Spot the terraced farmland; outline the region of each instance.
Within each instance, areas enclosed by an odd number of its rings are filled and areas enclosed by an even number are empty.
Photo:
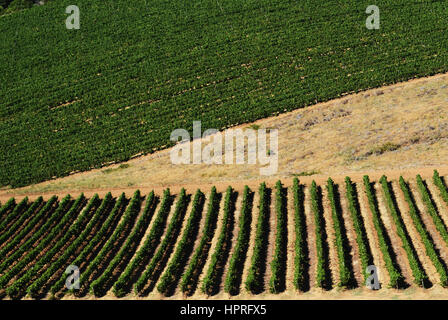
[[[199,190],[190,194],[183,189],[177,194],[172,194],[168,188],[163,194],[150,193],[143,196],[138,190],[129,198],[122,194],[115,198],[109,192],[101,199],[97,194],[89,199],[82,195],[75,198],[68,195],[63,198],[8,200],[0,209],[0,295],[2,299],[134,298],[139,299],[179,298],[274,297],[304,298],[310,293],[349,292],[358,290],[358,294],[365,292],[380,296],[383,291],[404,292],[412,288],[423,290],[444,289],[448,284],[448,190],[444,179],[435,171],[433,177],[409,179],[389,180],[384,176],[378,181],[371,181],[367,175],[360,181],[330,179],[324,184],[302,184],[298,179],[270,186],[263,183],[255,190],[247,186],[242,190],[212,188],[209,193]],[[378,268],[381,289],[373,293],[364,285],[368,275],[364,269],[373,264]],[[76,265],[80,271],[80,288],[68,290],[65,284],[68,276],[65,272],[68,265]]]

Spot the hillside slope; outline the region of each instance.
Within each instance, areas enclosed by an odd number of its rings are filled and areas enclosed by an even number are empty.
[[[446,36],[448,17],[445,13],[447,1],[376,1],[381,13],[381,30],[369,30],[365,27],[366,7],[372,3],[363,0],[335,1],[232,0],[172,1],[117,0],[106,2],[98,0],[78,0],[81,13],[81,30],[67,30],[65,9],[72,2],[61,0],[0,18],[0,171],[0,185],[22,186],[66,175],[77,170],[85,171],[112,161],[123,161],[138,153],[149,153],[169,145],[170,132],[176,128],[191,128],[192,120],[201,120],[204,128],[222,128],[247,122],[337,97],[343,94],[421,76],[447,71],[448,40]]]
[[[243,128],[258,126],[262,128],[274,128],[279,129],[278,172],[272,176],[260,176],[260,165],[209,165],[205,164],[175,165],[171,164],[169,149],[133,159],[123,164],[117,164],[18,189],[5,189],[0,192],[0,199],[6,200],[10,195],[52,193],[109,191],[111,188],[119,192],[125,189],[132,190],[136,187],[142,188],[149,192],[153,187],[159,190],[167,186],[176,186],[187,187],[192,193],[197,186],[207,188],[216,183],[225,188],[228,184],[239,185],[245,183],[256,185],[257,181],[289,178],[295,175],[313,175],[300,178],[310,182],[313,178],[321,181],[329,176],[343,178],[348,174],[355,176],[367,173],[378,179],[384,173],[396,179],[400,175],[411,178],[420,173],[432,174],[432,169],[436,168],[443,174],[448,174],[448,116],[445,106],[448,100],[448,75],[444,74],[367,91],[277,116],[260,120],[255,123],[239,126]],[[210,142],[204,141],[203,146]]]

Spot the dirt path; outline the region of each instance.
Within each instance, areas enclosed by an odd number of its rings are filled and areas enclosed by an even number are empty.
[[[344,223],[347,238],[350,249],[350,253],[352,264],[352,268],[357,287],[358,286],[363,286],[362,266],[359,254],[359,249],[356,242],[356,236],[351,217],[348,207],[346,196],[346,189],[345,184],[339,184],[339,190],[340,198],[342,213],[343,225]]]
[[[416,228],[409,213],[409,207],[404,198],[403,192],[395,180],[392,184],[392,189],[396,197],[397,203],[398,208],[401,213],[402,218],[417,254],[418,258],[422,265],[429,279],[432,284],[437,284],[439,277],[437,271],[434,266],[432,262],[426,254],[426,250],[423,242],[421,237]]]

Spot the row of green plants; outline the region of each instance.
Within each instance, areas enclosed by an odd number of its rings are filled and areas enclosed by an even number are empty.
[[[29,206],[28,201],[28,197],[25,197],[18,205],[14,207],[13,211],[3,219],[1,220],[0,227],[0,234],[2,234],[9,224],[21,215],[22,215],[24,210]]]
[[[113,293],[118,297],[122,297],[131,291],[132,286],[141,272],[141,268],[143,268],[150,259],[160,241],[163,234],[165,225],[170,211],[171,203],[171,197],[170,190],[166,189],[164,192],[159,210],[155,219],[153,222],[152,227],[143,244],[132,260],[126,267],[124,271],[120,275],[113,287]]]
[[[110,212],[106,220],[102,225],[100,229],[79,254],[70,261],[70,258],[68,261],[70,265],[74,265],[80,268],[81,275],[85,274],[87,270],[90,272],[94,271],[88,268],[90,260],[89,257],[93,257],[97,247],[102,249],[102,245],[107,241],[109,234],[109,230],[113,230],[121,216],[122,210],[125,205],[126,200],[124,192],[122,193],[115,202],[114,206]],[[64,272],[61,277],[50,287],[50,292],[53,297],[62,290],[69,275]],[[65,294],[65,290],[61,293],[61,297]],[[83,264],[85,267],[81,268]]]
[[[369,242],[366,231],[364,223],[359,206],[359,202],[356,190],[350,178],[346,176],[345,180],[346,186],[346,196],[348,203],[348,208],[352,219],[353,225],[356,235],[356,242],[358,248],[364,282],[367,280],[369,275],[367,274],[366,269],[368,266],[373,264],[373,258],[372,254],[370,250]]]
[[[208,255],[212,239],[213,238],[219,212],[219,197],[216,189],[212,189],[209,201],[205,220],[202,235],[199,242],[187,267],[185,272],[182,276],[180,284],[180,290],[187,295],[191,295],[195,292],[198,282],[200,274],[201,274]]]
[[[63,247],[72,241],[72,238],[79,234],[81,230],[85,228],[88,222],[93,207],[97,204],[98,198],[94,196],[89,201],[87,205],[78,216],[72,225],[60,237],[56,236],[56,242],[49,246],[50,249],[42,256],[38,260],[33,262],[34,263],[32,267],[28,269],[11,285],[6,289],[6,293],[10,298],[15,299],[22,297],[30,282],[34,280],[36,276],[45,272],[45,266],[50,266],[54,261],[53,261]],[[82,206],[85,200],[84,194],[80,196],[70,210],[74,213]]]
[[[115,0],[113,5],[105,6],[101,0],[91,0],[81,22],[91,35],[88,39],[65,34],[57,28],[42,30],[38,26],[59,24],[66,3],[54,1],[44,8],[36,8],[0,18],[0,29],[3,33],[3,47],[18,51],[3,50],[0,55],[0,92],[4,93],[0,102],[0,139],[3,151],[0,160],[0,185],[18,186],[66,175],[75,170],[85,170],[112,161],[123,161],[140,152],[148,153],[169,144],[170,132],[175,128],[188,128],[194,120],[201,119],[205,128],[223,128],[334,98],[344,94],[448,70],[445,59],[448,46],[444,36],[448,18],[440,14],[447,5],[442,1],[419,1],[407,6],[404,0],[383,3],[379,6],[389,15],[382,22],[382,33],[360,27],[362,13],[353,9],[358,4],[352,0],[344,7],[335,1],[324,4],[317,0],[290,2],[288,6],[281,0],[258,2],[227,1],[223,6],[188,3],[171,3],[172,12],[183,12],[182,17],[168,13],[165,2],[154,2]],[[127,48],[117,52],[117,38],[101,36],[115,33],[118,25],[122,32],[116,36],[127,41]],[[417,11],[426,12],[412,28],[408,24]],[[223,35],[230,24],[234,32],[228,37]],[[33,57],[34,72],[29,72],[29,57]],[[118,24],[107,23],[112,15]],[[205,30],[209,30],[206,37],[197,37]],[[437,51],[437,56],[428,53],[429,48]],[[178,31],[188,25],[188,32]],[[67,63],[59,64],[62,55]],[[78,52],[87,43],[84,53]],[[73,104],[58,107],[68,101]],[[50,77],[41,70],[49,70]]]
[[[146,204],[145,209],[135,225],[129,236],[124,244],[113,258],[103,273],[91,283],[90,288],[91,292],[93,292],[95,296],[101,296],[107,291],[108,285],[113,279],[113,273],[114,271],[120,263],[126,264],[135,252],[136,246],[140,241],[149,223],[152,213],[150,209],[154,200],[154,193],[152,192],[148,195],[148,200]],[[140,211],[142,198],[139,191],[137,191],[126,209],[125,216],[137,217]]]
[[[255,240],[253,252],[251,261],[251,265],[245,283],[246,290],[254,294],[260,293],[264,287],[264,276],[266,269],[266,261],[268,245],[269,227],[269,221],[270,211],[269,207],[270,199],[269,200],[270,195],[265,183],[263,181],[259,188],[259,212],[257,222]]]
[[[285,290],[286,284],[286,271],[287,249],[287,197],[286,190],[283,186],[280,180],[276,184],[276,200],[275,204],[276,218],[276,233],[274,255],[271,264],[271,276],[269,284],[271,293],[278,293]]]
[[[448,206],[448,191],[446,186],[444,182],[440,176],[438,171],[436,170],[434,170],[433,179],[434,184],[437,186],[439,191],[442,198],[446,203]]]
[[[56,202],[58,197],[54,196],[49,199],[45,205],[27,224],[19,233],[15,235],[13,239],[8,242],[0,251],[0,260],[5,262],[0,264],[0,273],[4,272],[3,271],[14,259],[7,263],[6,264],[6,258],[10,252],[20,244],[30,233],[36,227],[41,227],[37,229],[23,245],[27,245],[27,243],[35,243],[54,222],[58,217],[57,213],[60,213],[60,211],[56,212],[46,221],[44,221],[44,218],[51,209]],[[20,254],[15,254],[14,258],[18,258]]]
[[[338,286],[345,288],[349,287],[353,282],[353,274],[351,270],[347,255],[347,239],[345,233],[345,227],[344,229],[342,214],[339,201],[339,194],[336,193],[334,182],[331,178],[329,178],[326,186],[328,194],[328,198],[330,202],[331,213],[335,235],[335,242],[338,259],[339,271],[339,281]]]
[[[77,236],[76,238],[50,266],[47,270],[40,275],[28,288],[27,291],[28,295],[34,298],[39,298],[43,288],[49,281],[52,276],[56,274],[68,265],[68,261],[73,254],[82,247],[84,242],[87,240],[93,229],[96,226],[101,222],[106,211],[111,206],[112,200],[112,196],[110,192],[105,195],[105,196],[98,208],[95,211],[92,217],[85,228],[79,228],[80,226],[75,226],[74,232]],[[96,207],[99,200],[98,194],[95,194],[89,202],[86,210],[91,210]]]
[[[428,190],[421,176],[417,174],[417,186],[427,210],[435,224],[436,228],[446,243],[448,244],[448,232],[445,224],[439,214],[437,208],[432,199],[431,195]]]
[[[431,260],[437,271],[440,277],[440,284],[444,287],[448,286],[448,275],[446,267],[437,252],[431,237],[426,229],[424,224],[421,219],[420,214],[416,205],[412,194],[407,183],[405,182],[404,178],[400,176],[399,183],[405,199],[409,207],[409,213],[425,247],[426,253]]]
[[[414,283],[423,287],[424,287],[426,282],[427,282],[428,278],[419,260],[414,247],[405,226],[400,213],[397,207],[395,199],[392,191],[386,177],[382,176],[380,180],[384,196],[385,196],[386,204],[392,217],[396,227],[397,233],[400,238],[408,259],[414,279]]]
[[[143,273],[134,285],[134,290],[136,294],[142,295],[146,293],[145,287],[149,281],[151,281],[150,286],[152,286],[157,279],[156,269],[163,269],[163,266],[169,257],[174,247],[177,236],[182,226],[182,223],[188,203],[188,198],[185,190],[183,187],[179,194],[179,198],[177,201],[175,209],[163,240]]]
[[[159,285],[157,286],[157,290],[164,295],[168,295],[172,294],[183,271],[186,263],[192,251],[197,234],[201,217],[205,197],[203,193],[198,189],[193,200],[192,209],[185,228],[183,235],[169,264],[164,273],[161,277]],[[216,194],[216,188],[212,187],[211,193]]]
[[[321,196],[320,191],[317,186],[315,181],[313,180],[310,190],[311,202],[311,207],[314,218],[316,243],[317,266],[316,279],[316,287],[326,288],[328,284],[328,258],[327,253],[325,246],[326,235],[324,221],[323,212],[321,204]]]
[[[230,261],[225,281],[224,288],[225,292],[236,296],[239,292],[243,269],[249,245],[252,216],[252,193],[247,184],[244,189],[239,221],[239,231],[236,244],[232,255]]]
[[[404,280],[404,278],[394,258],[394,254],[387,234],[379,212],[378,205],[374,190],[372,185],[371,185],[369,177],[367,175],[363,177],[363,181],[367,198],[372,216],[373,224],[378,236],[379,244],[389,277],[389,281],[388,286],[390,287],[397,288],[401,286]]]
[[[83,195],[79,196],[73,204],[70,200],[70,196],[68,194],[60,203],[54,214],[62,217],[56,224],[56,225],[47,229],[41,228],[42,233],[45,235],[36,247],[34,241],[27,241],[26,244],[22,244],[2,265],[2,270],[5,270],[7,263],[8,266],[13,265],[0,279],[0,289],[5,288],[9,281],[15,277],[20,275],[21,272],[24,272],[26,266],[31,262],[52,242],[65,232],[76,216],[76,211],[81,203],[84,199]]]
[[[112,234],[96,256],[89,264],[86,270],[80,274],[80,290],[75,292],[73,288],[71,291],[80,296],[86,292],[84,291],[89,289],[90,285],[101,273],[107,266],[108,258],[109,254],[119,246],[121,245],[121,240],[125,237],[132,227],[139,212],[134,209],[136,202],[140,203],[141,200],[140,191],[136,190],[130,202],[133,206],[127,204],[124,198],[122,209],[126,206],[126,209],[118,226],[114,230]]]
[[[12,197],[4,204],[0,207],[0,220],[2,220],[10,211],[16,204],[15,198]]]
[[[308,279],[309,263],[307,237],[306,219],[304,205],[304,190],[302,185],[300,185],[298,178],[294,178],[292,190],[294,202],[294,216],[295,238],[295,243],[294,247],[295,251],[294,264],[294,285],[297,290],[302,291],[306,291],[309,287]]]
[[[20,217],[15,221],[13,225],[9,226],[7,230],[1,234],[0,239],[0,245],[1,245],[7,241],[10,237],[14,235],[15,232],[25,225],[26,225],[26,221],[35,214],[38,209],[42,204],[43,203],[43,199],[40,195],[40,197],[34,201],[24,213],[20,215]]]

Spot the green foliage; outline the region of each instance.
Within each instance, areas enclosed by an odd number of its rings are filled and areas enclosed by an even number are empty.
[[[311,199],[311,206],[312,212],[314,216],[315,230],[316,244],[317,264],[316,283],[317,286],[323,288],[327,287],[329,279],[327,275],[328,273],[327,266],[328,268],[328,259],[327,252],[325,252],[325,240],[326,236],[324,224],[323,211],[321,205],[321,195],[319,191],[315,181],[313,179],[310,191]]]
[[[186,271],[182,277],[180,287],[181,291],[187,295],[192,295],[196,288],[199,276],[204,266],[209,250],[211,241],[213,237],[219,210],[219,206],[216,188],[212,188],[207,211],[203,234],[188,266]]]
[[[2,95],[0,106],[0,185],[21,186],[67,175],[73,171],[97,168],[112,161],[124,161],[139,153],[148,153],[172,145],[169,134],[176,128],[191,129],[193,120],[202,120],[202,129],[223,128],[251,121],[338,97],[344,94],[447,71],[446,56],[448,50],[446,1],[420,1],[409,4],[408,0],[382,1],[380,8],[388,17],[381,20],[381,32],[369,30],[364,25],[366,4],[356,0],[323,2],[319,0],[286,2],[282,0],[192,1],[80,0],[76,3],[81,11],[81,30],[67,30],[64,22],[66,2],[56,1],[16,14],[3,16],[0,20],[0,91]],[[419,23],[410,23],[417,15]]]
[[[161,293],[167,295],[171,294],[175,290],[175,286],[183,270],[193,248],[194,242],[196,238],[202,212],[202,208],[204,201],[204,194],[198,189],[194,198],[191,212],[181,239],[177,247],[173,257],[161,278],[159,285],[157,286],[157,290]],[[216,188],[212,187],[212,193],[216,193]]]
[[[436,206],[433,201],[431,196],[427,188],[420,175],[417,175],[417,185],[421,195],[424,203],[428,212],[432,218],[436,227],[436,228],[446,243],[448,244],[448,232],[446,226],[443,221],[439,214]]]
[[[113,208],[110,212],[105,222],[102,224],[100,229],[90,241],[74,259],[71,264],[73,265],[80,266],[93,251],[95,247],[103,241],[107,234],[107,230],[114,225],[114,222],[118,216],[119,217],[121,213],[121,209],[125,200],[125,196],[123,192],[116,202]],[[63,287],[68,276],[69,275],[64,273],[55,284],[51,286],[50,291],[51,294],[54,295],[63,288]],[[108,204],[103,203],[104,206],[108,205],[107,206],[111,205],[112,201],[109,197],[109,195],[106,196]],[[71,248],[74,250],[77,248]],[[104,210],[107,209],[103,207]]]
[[[157,268],[163,269],[165,263],[169,257],[174,247],[175,241],[182,225],[182,221],[188,204],[188,199],[184,188],[182,188],[172,217],[164,238],[155,254],[150,261],[144,272],[137,281],[134,287],[135,293],[142,294],[145,287],[149,281],[156,282],[155,275]],[[151,287],[154,283],[150,283]]]
[[[264,284],[264,274],[266,262],[266,255],[268,243],[269,225],[269,197],[268,190],[266,190],[266,185],[263,181],[259,188],[259,195],[260,199],[259,208],[259,213],[257,223],[255,240],[254,249],[251,261],[251,265],[249,271],[245,284],[246,290],[252,293],[259,293],[263,290]]]
[[[100,264],[104,264],[108,253],[112,250],[120,236],[125,230],[130,228],[133,225],[136,214],[135,210],[127,210],[123,216],[119,225],[114,230],[111,236],[109,237],[93,260],[89,261],[85,271],[81,272],[79,282],[80,280],[81,291],[74,291],[75,289],[70,290],[71,293],[79,294],[83,293],[90,283],[90,279],[94,278],[101,270],[100,268]],[[125,195],[123,192],[118,199],[111,213],[111,217],[114,217],[122,210],[126,207],[126,200]],[[93,248],[89,247],[84,250],[75,260],[77,262],[83,262],[82,257],[86,257]],[[104,237],[106,230],[102,229],[100,236]],[[93,239],[93,244],[99,242],[101,238]],[[134,194],[134,198],[141,196],[139,194]],[[108,222],[112,223],[112,218]]]
[[[328,196],[330,203],[332,214],[333,227],[335,232],[335,242],[337,251],[339,267],[339,282],[338,286],[346,288],[350,286],[353,282],[354,276],[349,266],[349,261],[347,255],[347,240],[344,231],[343,221],[342,214],[340,206],[337,202],[337,198],[335,187],[333,180],[329,177],[327,184],[327,188]]]
[[[286,286],[286,271],[287,249],[287,200],[286,189],[284,189],[280,179],[276,184],[276,198],[275,207],[277,219],[276,228],[275,249],[273,259],[271,265],[270,292],[273,293],[279,293],[285,290]]]
[[[81,225],[75,225],[73,233],[79,234],[75,240],[67,247],[59,258],[51,264],[51,266],[44,272],[28,287],[27,292],[30,296],[36,298],[40,297],[41,292],[45,290],[44,286],[55,273],[65,271],[64,268],[68,266],[70,257],[80,248],[94,227],[101,219],[107,208],[111,205],[112,199],[111,193],[108,193],[103,200],[86,226],[81,231]],[[98,195],[96,193],[91,199],[85,210],[86,212],[92,210],[96,206],[99,199]],[[60,276],[65,281],[65,273]],[[53,283],[52,281],[49,286]]]
[[[388,285],[389,287],[398,288],[403,282],[404,278],[399,269],[396,262],[393,258],[393,251],[390,244],[385,228],[381,220],[380,213],[378,209],[378,205],[374,191],[372,188],[369,177],[366,174],[363,179],[365,190],[367,196],[370,209],[372,216],[374,226],[378,236],[380,249],[389,275],[390,280]]]
[[[410,265],[414,279],[414,283],[415,283],[423,287],[428,278],[419,260],[417,255],[400,214],[396,206],[395,199],[386,177],[383,175],[380,181],[386,201],[386,204],[391,214],[397,230],[398,235],[400,238],[404,249],[407,255]]]
[[[130,291],[140,271],[142,265],[146,265],[159,243],[163,233],[165,224],[170,211],[171,203],[171,197],[170,190],[166,189],[163,196],[160,207],[151,229],[142,246],[137,252],[132,261],[128,264],[115,283],[113,287],[113,293],[118,297],[122,297]]]
[[[251,216],[252,208],[252,194],[247,184],[244,189],[242,204],[239,222],[239,231],[237,241],[232,255],[230,261],[229,267],[225,281],[224,288],[225,291],[232,295],[238,294],[245,260],[249,244],[250,234],[250,226],[252,218]]]
[[[437,170],[434,170],[433,180],[434,184],[438,187],[440,194],[440,195],[442,198],[446,203],[448,206],[448,191],[446,186],[444,182],[440,176]]]
[[[152,191],[148,197],[148,201],[144,211],[138,220],[134,228],[124,244],[113,258],[101,276],[91,283],[90,287],[92,292],[97,296],[102,296],[109,288],[110,281],[114,281],[113,274],[114,270],[118,267],[119,264],[126,264],[132,256],[147,227],[152,216],[152,212],[150,209],[154,199],[154,194]],[[130,215],[137,216],[140,210],[142,199],[138,190],[134,195],[126,210],[125,215],[126,216]]]
[[[74,204],[70,202],[70,197],[68,194],[61,202],[52,217],[56,217],[57,224],[53,226],[50,230],[42,228],[29,239],[26,244],[22,244],[18,250],[14,251],[14,254],[8,257],[1,265],[1,270],[4,270],[12,264],[17,261],[6,273],[4,273],[0,279],[0,289],[5,288],[9,281],[19,274],[19,273],[24,271],[25,267],[37,257],[39,253],[57,237],[64,233],[75,217],[75,212],[79,204],[83,199],[83,194],[76,200]],[[32,247],[35,243],[34,236],[38,239],[43,235],[44,235],[43,239],[37,244],[39,245]],[[11,297],[15,297],[15,292],[10,291],[9,293]]]
[[[403,177],[400,177],[399,183],[405,199],[408,204],[409,208],[409,213],[414,223],[415,228],[416,228],[420,235],[424,244],[427,256],[431,259],[440,277],[440,284],[445,288],[448,284],[448,274],[445,265],[442,260],[439,256],[430,235],[426,229],[424,224],[422,221],[413,197],[409,188],[408,184],[404,181]]]
[[[371,252],[367,235],[365,228],[364,222],[361,214],[359,206],[358,197],[353,184],[350,178],[346,176],[345,180],[346,184],[346,195],[348,202],[348,206],[351,217],[353,222],[353,226],[356,234],[356,240],[358,247],[364,281],[366,281],[369,275],[367,274],[366,269],[369,265],[373,264],[373,257]]]
[[[307,282],[308,278],[307,272],[309,268],[309,264],[307,238],[306,220],[304,206],[304,195],[303,186],[299,185],[299,181],[296,177],[293,181],[294,207],[294,214],[295,236],[296,234],[295,243],[294,277],[294,285],[297,290],[305,291],[310,286]]]

